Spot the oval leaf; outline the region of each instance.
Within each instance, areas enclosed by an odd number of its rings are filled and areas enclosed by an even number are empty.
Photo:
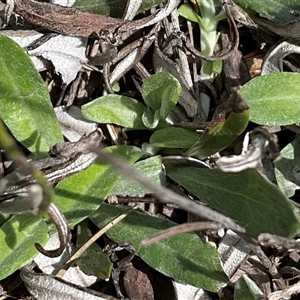
[[[286,125],[296,123],[300,121],[300,73],[283,73],[275,73],[263,76],[256,77],[242,87],[240,91],[242,96],[251,108],[250,116],[250,120],[261,125]]]
[[[50,146],[63,141],[59,123],[58,122],[50,100],[49,94],[41,77],[35,68],[32,62],[21,47],[12,40],[0,34],[0,115],[3,120],[17,140],[21,142],[25,147],[38,156],[46,156]]]
[[[0,280],[8,276],[32,260],[38,253],[38,252],[34,244],[39,243],[43,245],[47,242],[48,238],[47,232],[49,228],[41,217],[31,214],[22,214],[20,215],[15,215],[3,224],[0,231],[0,251],[1,255],[0,260]]]
[[[292,237],[300,231],[300,224],[294,207],[277,186],[271,183],[264,178],[254,169],[250,169],[237,173],[224,173],[218,170],[196,168],[179,165],[166,164],[167,175],[203,201],[220,212],[236,221],[247,229],[248,234],[256,238],[261,233],[270,233],[286,237]]]
[[[155,147],[174,148],[188,148],[195,144],[198,139],[199,139],[199,135],[195,132],[182,128],[176,127],[167,127],[169,128],[165,128],[155,131],[152,135],[150,139],[150,144]]]
[[[142,95],[145,101],[146,105],[154,110],[159,111],[160,118],[164,120],[168,115],[177,102],[179,98],[181,91],[181,86],[178,80],[173,76],[169,73],[165,72],[161,72],[151,76],[144,81],[142,88]]]
[[[222,283],[227,282],[227,278],[222,269],[218,252],[215,248],[208,244],[203,242],[196,234],[184,234],[173,237],[146,247],[141,247],[140,242],[146,237],[152,235],[157,232],[175,225],[173,222],[133,211],[124,219],[111,228],[107,233],[110,238],[117,241],[124,241],[133,245],[137,253],[144,261],[157,270],[166,275],[174,278],[185,283],[211,291],[216,291],[221,287]],[[100,228],[122,213],[127,209],[110,205],[103,203],[99,209],[91,215],[90,219]]]
[[[142,121],[142,117],[145,108],[143,104],[132,98],[124,96],[112,94],[113,95],[107,95],[94,100],[82,106],[82,112],[85,117],[93,121],[100,123],[111,123],[128,128],[141,129],[146,129]]]

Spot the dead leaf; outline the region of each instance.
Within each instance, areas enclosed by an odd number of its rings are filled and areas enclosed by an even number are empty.
[[[59,35],[52,38],[37,48],[27,52],[31,56],[41,56],[46,59],[51,61],[55,67],[55,71],[61,75],[64,83],[68,84],[76,78],[77,74],[81,69],[83,64],[89,62],[85,55],[86,48],[87,42],[87,38],[71,37],[69,36]]]
[[[84,289],[60,279],[50,275],[34,273],[25,268],[24,267],[21,271],[20,275],[31,295],[32,295],[38,300],[62,300],[60,299],[71,300],[85,299],[88,300],[117,300],[116,298],[97,292],[88,289]]]

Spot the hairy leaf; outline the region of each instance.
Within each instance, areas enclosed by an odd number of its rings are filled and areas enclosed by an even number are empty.
[[[98,279],[107,280],[110,276],[112,269],[113,265],[107,254],[103,252],[102,248],[96,243],[94,243],[76,260],[76,264],[80,269],[81,271],[88,275],[95,275]],[[92,234],[88,226],[88,221],[87,219],[77,225],[77,235],[76,246],[79,248],[85,244],[92,236]]]
[[[175,77],[170,74],[166,72],[161,72],[151,76],[144,81],[142,88],[142,95],[144,99],[147,106],[154,110],[159,111],[159,115],[161,119],[165,119],[168,115],[177,102],[179,98],[181,91],[181,86],[179,82]]]
[[[240,224],[245,227],[248,233],[255,238],[261,233],[265,232],[287,237],[292,237],[300,231],[300,224],[294,207],[278,187],[268,181],[263,177],[254,169],[250,169],[237,173],[227,173],[217,170],[197,168],[178,165],[166,164],[167,175],[182,186],[215,209],[236,221]]]
[[[295,194],[295,190],[300,188],[300,139],[298,136],[293,142],[289,144],[280,152],[280,156],[278,160],[276,160],[275,165],[275,173],[277,181],[279,186],[285,193],[289,198]]]
[[[202,20],[201,18],[189,4],[182,4],[178,9],[178,13],[183,17],[190,21],[201,24],[202,26]]]
[[[217,109],[212,120],[209,125],[205,130],[200,138],[186,153],[187,156],[196,156],[200,159],[203,159],[223,149],[235,140],[246,128],[248,124],[250,110],[248,105],[236,90],[233,93],[226,103],[220,105]]]
[[[284,24],[290,22],[297,21],[297,16],[296,16],[289,12],[292,10],[300,10],[300,4],[298,0],[283,0],[279,1],[275,0],[267,0],[263,1],[257,0],[236,0],[235,3],[245,9],[248,13],[253,14],[259,13],[263,17],[267,18],[277,23]]]
[[[38,252],[34,244],[39,243],[43,245],[47,242],[48,238],[48,233],[47,235],[48,228],[43,219],[39,216],[27,213],[27,214],[16,215],[9,219],[1,226],[0,235],[0,251],[1,255],[0,260],[0,280],[5,278],[32,260],[38,253]]]
[[[186,129],[177,127],[167,127],[169,128],[165,128],[155,131],[152,135],[150,139],[150,144],[155,147],[174,148],[188,148],[195,144],[198,139],[199,139],[199,135],[196,133]]]
[[[31,60],[20,46],[8,37],[0,35],[0,116],[17,140],[37,156],[45,156],[53,144],[63,141],[61,131],[50,100],[49,94],[41,77],[35,68]]]
[[[250,120],[261,125],[286,125],[296,123],[300,121],[300,74],[296,73],[275,73],[263,76],[256,77],[247,83],[241,88],[240,92],[242,96],[251,108],[250,116]]]
[[[111,228],[108,232],[108,236],[112,239],[118,241],[124,241],[133,245],[139,256],[147,263],[154,268],[162,273],[175,279],[211,291],[217,291],[223,283],[227,281],[227,277],[223,272],[220,263],[219,255],[216,249],[204,242],[195,234],[184,234],[170,238],[147,247],[140,247],[141,240],[161,230],[175,225],[175,223],[159,218],[133,211],[128,216]],[[90,219],[100,228],[117,216],[124,212],[125,208],[113,206],[108,204],[103,204],[96,212],[91,215]]]
[[[135,99],[124,96],[112,94],[113,95],[107,95],[96,99],[82,106],[82,112],[85,117],[93,121],[100,123],[110,123],[129,128],[142,129],[146,128],[142,121],[142,116],[145,108],[146,107]]]

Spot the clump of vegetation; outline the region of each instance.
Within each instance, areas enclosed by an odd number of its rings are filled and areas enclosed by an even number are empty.
[[[231,292],[233,299],[257,299],[276,295],[263,295],[261,282],[244,273],[233,285],[234,292],[226,285],[253,250],[276,281],[269,280],[270,291],[275,289],[284,296],[290,296],[295,291],[284,282],[276,265],[272,266],[267,254],[272,253],[283,263],[283,256],[289,254],[276,246],[283,246],[287,251],[299,245],[293,238],[299,234],[300,224],[296,206],[299,183],[299,112],[300,76],[297,72],[272,72],[263,67],[264,75],[227,87],[221,74],[231,75],[225,64],[232,54],[242,65],[241,54],[236,48],[229,48],[230,54],[215,60],[205,60],[205,56],[213,57],[222,34],[218,26],[227,18],[232,19],[233,8],[239,12],[239,22],[252,18],[261,28],[273,29],[279,37],[286,27],[294,21],[292,13],[284,14],[282,25],[270,25],[279,18],[268,1],[260,2],[235,1],[241,8],[230,1],[221,2],[225,9],[211,0],[197,1],[195,6],[186,3],[178,6],[181,30],[185,29],[187,20],[197,24],[194,28],[195,49],[205,55],[199,60],[195,59],[197,51],[190,53],[185,47],[186,37],[173,43],[178,46],[169,53],[163,39],[172,36],[166,22],[157,33],[151,26],[143,29],[149,36],[142,42],[156,41],[137,61],[135,57],[131,62],[136,74],[125,72],[118,82],[119,90],[114,94],[109,75],[117,69],[116,55],[108,55],[109,59],[100,70],[91,66],[66,88],[62,88],[58,98],[55,91],[60,80],[49,70],[43,74],[50,91],[26,52],[9,37],[0,34],[0,118],[0,141],[3,153],[16,163],[15,171],[0,180],[1,201],[0,234],[0,278],[2,282],[34,259],[38,253],[35,244],[45,245],[58,231],[61,244],[58,255],[69,242],[69,230],[64,222],[72,229],[73,238],[70,243],[75,253],[102,228],[124,213],[123,218],[106,231],[99,243],[95,243],[73,261],[84,273],[103,280],[124,271],[115,260],[116,248],[106,248],[110,242],[120,242],[131,259],[136,255],[155,270],[173,279],[213,293]],[[226,237],[221,236],[220,228],[225,229],[243,244],[243,258],[231,269],[227,267],[229,259],[222,250]],[[69,135],[67,125],[58,115],[58,109],[53,107],[53,103],[76,121],[94,127],[90,132],[83,130],[75,142]],[[183,104],[187,95],[191,101],[205,99],[209,104],[205,114],[209,121],[199,124],[199,116],[188,113]],[[164,213],[164,218],[122,205],[113,205],[110,200],[116,196],[118,204],[144,202]],[[212,94],[195,80],[190,86],[185,78],[190,78],[193,65],[200,70],[200,82],[211,88]],[[277,2],[283,11],[298,10],[295,5]],[[89,140],[91,132],[96,132],[102,143],[100,148],[94,147],[100,144]],[[66,110],[61,103],[68,97],[76,100]],[[195,218],[201,218],[199,223],[187,223],[186,212]],[[183,78],[182,61],[191,63],[186,65],[190,76]],[[127,40],[124,45],[110,46],[118,53],[125,51]],[[41,186],[39,193],[31,189],[24,192],[21,188],[35,185]],[[265,60],[272,64],[278,48],[273,48],[272,60],[266,53]],[[126,59],[137,49],[142,52],[146,44],[140,45],[133,51],[128,51]],[[282,132],[292,137],[287,142],[280,139]],[[21,276],[32,294],[31,287],[25,279],[28,270]],[[297,64],[292,59],[284,61],[286,66]],[[214,100],[222,97],[226,100],[215,105]],[[177,222],[185,224],[175,228],[177,235],[172,231]],[[192,232],[202,229],[202,238]],[[115,280],[116,295],[122,295]],[[70,173],[55,174],[63,168]],[[263,20],[257,15],[262,15],[271,20]],[[73,108],[81,117],[72,115]],[[171,209],[166,203],[178,205]],[[252,32],[244,28],[249,38]],[[240,48],[246,47],[242,39]],[[155,61],[159,56],[159,69]],[[208,244],[203,237],[214,242]],[[262,245],[270,251],[263,252]],[[180,60],[183,52],[186,60]],[[178,190],[187,196],[179,196]],[[268,166],[261,164],[267,159]]]

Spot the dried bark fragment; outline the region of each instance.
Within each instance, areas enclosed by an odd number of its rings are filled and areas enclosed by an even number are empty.
[[[72,8],[68,8],[48,3],[25,0],[16,0],[15,3],[14,11],[25,19],[30,22],[47,28],[53,31],[69,35],[89,37],[95,32],[97,36],[103,30],[114,32],[122,25],[126,23],[125,21],[100,15],[92,14]]]

